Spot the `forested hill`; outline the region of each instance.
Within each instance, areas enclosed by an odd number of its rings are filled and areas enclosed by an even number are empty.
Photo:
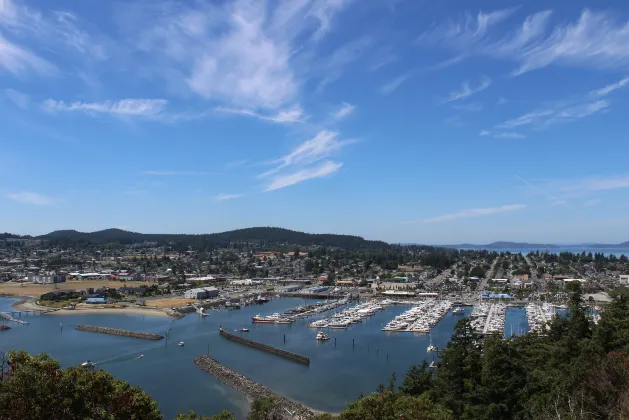
[[[382,249],[387,248],[391,245],[381,241],[370,241],[357,236],[329,234],[311,234],[273,227],[255,227],[218,233],[193,235],[187,234],[145,234],[116,229],[110,229],[88,233],[80,232],[73,230],[59,230],[35,238],[38,239],[47,240],[52,243],[67,244],[93,244],[97,245],[110,244],[131,244],[147,242],[153,242],[182,246],[192,246],[202,249],[217,246],[222,246],[236,242],[247,242],[270,247],[280,245],[310,246],[317,245],[350,249]]]

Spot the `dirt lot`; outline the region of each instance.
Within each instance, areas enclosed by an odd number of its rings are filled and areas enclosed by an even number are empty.
[[[194,299],[189,299],[176,297],[176,298],[152,299],[146,301],[146,305],[152,307],[178,307],[186,305],[188,303],[194,303],[199,301]]]
[[[49,284],[44,285],[27,283],[0,283],[0,294],[15,295],[26,295],[39,296],[50,291],[66,289],[84,290],[88,288],[99,288],[105,286],[107,287],[118,288],[124,285],[125,283],[116,281],[100,280],[85,280],[81,281],[70,281],[63,283],[59,283],[55,289],[55,285]]]

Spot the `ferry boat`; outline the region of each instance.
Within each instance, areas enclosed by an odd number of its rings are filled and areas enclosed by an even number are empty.
[[[320,333],[319,331],[316,337],[316,340],[321,341],[329,340],[331,338],[325,334],[324,333],[320,331]]]

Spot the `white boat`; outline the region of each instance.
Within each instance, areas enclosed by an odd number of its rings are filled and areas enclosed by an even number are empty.
[[[316,340],[321,341],[329,340],[330,338],[330,337],[326,335],[322,332],[321,331],[317,333]]]
[[[84,368],[94,368],[95,366],[93,362],[89,360],[83,362],[80,366]]]
[[[245,327],[242,328],[238,331],[243,332],[249,332],[249,329]]]
[[[428,346],[427,349],[428,352],[437,352],[438,348],[432,344]]]
[[[457,307],[453,309],[452,314],[454,315],[458,315],[463,314],[463,309],[459,307]]]
[[[184,346],[184,342],[182,341],[178,343],[178,346],[183,347]]]

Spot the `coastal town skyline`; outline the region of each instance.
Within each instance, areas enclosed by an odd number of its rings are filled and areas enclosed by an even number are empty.
[[[0,200],[1,231],[38,235],[62,228],[90,232],[113,227],[140,232],[215,233],[251,226],[279,226],[300,231],[352,234],[393,243],[484,244],[501,240],[540,243],[620,243],[629,239],[626,121],[621,111],[627,102],[629,51],[629,5],[616,0],[595,3],[583,0],[550,6],[481,0],[461,5],[407,1],[252,1],[179,3],[174,1],[108,2],[84,5],[71,1],[3,0],[0,4],[0,120],[3,128]]]

